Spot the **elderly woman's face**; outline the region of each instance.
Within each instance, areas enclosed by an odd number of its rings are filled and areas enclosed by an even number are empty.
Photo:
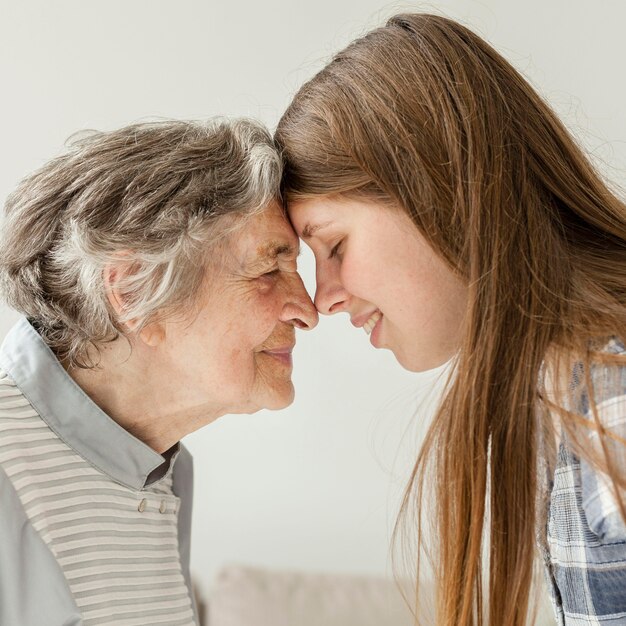
[[[299,248],[298,238],[278,207],[273,205],[262,213],[250,219],[242,230],[236,234],[227,249],[224,265],[209,276],[200,300],[200,312],[191,325],[182,324],[168,330],[172,361],[179,360],[179,369],[184,368],[187,387],[193,394],[208,392],[211,402],[219,402],[224,413],[253,412],[261,408],[279,409],[291,403],[295,394],[291,380],[292,366],[291,353],[295,343],[295,327],[309,329],[317,325],[318,315],[297,271],[296,260]]]

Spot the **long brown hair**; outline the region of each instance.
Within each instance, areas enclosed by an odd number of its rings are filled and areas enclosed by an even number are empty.
[[[626,513],[617,489],[626,485],[611,465],[606,442],[611,436],[593,411],[595,423],[566,408],[559,366],[566,373],[575,361],[583,364],[588,383],[591,363],[610,361],[600,350],[610,336],[624,337],[626,325],[626,206],[607,187],[555,115],[516,70],[482,39],[456,22],[431,14],[398,15],[346,48],[299,91],[279,123],[275,138],[285,157],[284,194],[286,201],[329,195],[353,197],[399,206],[406,211],[433,249],[467,282],[469,296],[463,336],[446,391],[420,452],[404,500],[402,511],[421,505],[426,486],[437,494],[432,523],[438,534],[436,549],[437,624],[442,626],[501,625],[524,626],[532,593],[540,486],[537,468],[541,460],[553,463],[556,418],[578,452],[609,473],[625,519]],[[599,431],[603,445],[598,455],[582,448],[580,424]],[[551,371],[554,390],[549,395],[544,379]],[[488,571],[488,599],[486,603],[482,571]],[[418,537],[425,539],[419,515]]]

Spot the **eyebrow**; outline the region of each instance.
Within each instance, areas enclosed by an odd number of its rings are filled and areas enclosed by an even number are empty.
[[[308,239],[312,237],[317,231],[326,227],[332,223],[329,221],[314,225],[310,224],[306,224],[302,231],[301,238],[304,239]]]
[[[262,245],[257,248],[257,256],[253,259],[252,264],[254,267],[263,265],[280,257],[297,257],[300,253],[299,247],[285,242],[272,241]]]

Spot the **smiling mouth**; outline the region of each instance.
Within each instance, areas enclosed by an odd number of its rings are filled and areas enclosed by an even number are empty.
[[[370,335],[372,331],[382,316],[382,313],[377,309],[372,315],[365,323],[363,327],[367,335]]]

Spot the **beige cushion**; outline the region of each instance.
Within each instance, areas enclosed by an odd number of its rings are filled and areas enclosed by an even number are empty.
[[[209,598],[209,617],[208,626],[413,626],[412,616],[395,583],[383,578],[326,574],[316,574],[272,571],[249,567],[232,566],[221,569]],[[426,585],[420,592],[419,620],[423,626],[433,626],[433,591]],[[555,624],[549,600],[545,591],[540,598],[535,626],[550,626]]]
[[[223,569],[217,578],[215,586],[209,598],[209,626],[412,626],[411,614],[405,604],[397,587],[392,581],[371,577],[275,572],[247,567],[232,566]]]

